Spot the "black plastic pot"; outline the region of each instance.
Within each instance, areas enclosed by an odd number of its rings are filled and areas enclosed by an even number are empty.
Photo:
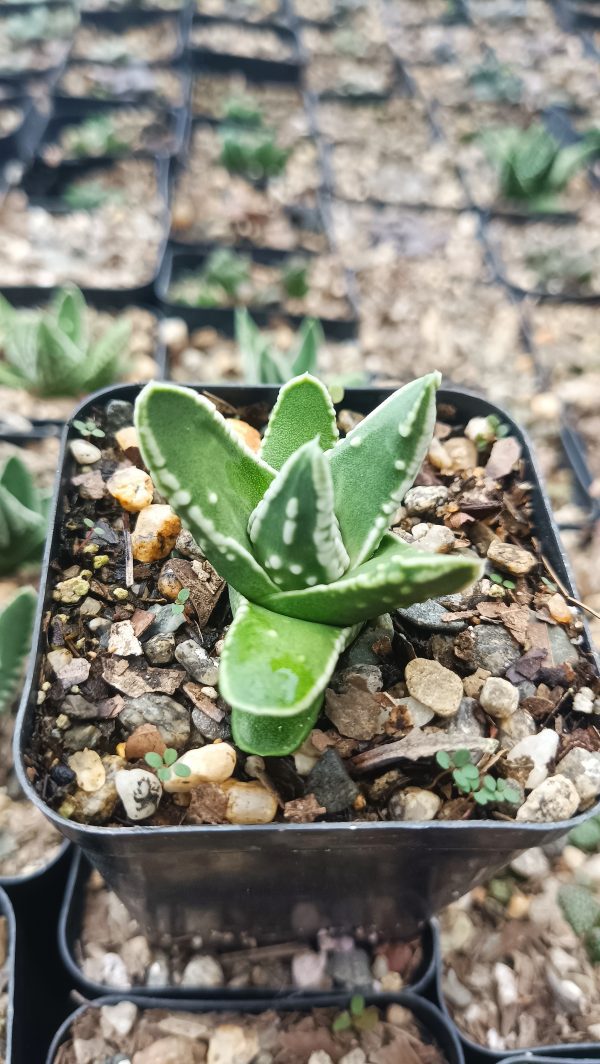
[[[25,96],[18,95],[6,101],[0,99],[0,107],[19,108],[21,112],[21,120],[18,126],[10,133],[0,138],[0,166],[13,159],[27,163],[32,156],[38,144],[46,119],[38,112],[31,99]]]
[[[259,33],[267,29],[276,33],[284,44],[292,46],[292,59],[266,59],[214,51],[190,42],[189,52],[193,68],[214,71],[240,71],[252,80],[261,81],[277,81],[291,83],[299,83],[302,67],[302,60],[296,36],[290,29],[270,23],[262,23],[258,25],[246,23],[243,28]],[[231,20],[206,18],[201,16],[195,16],[192,25],[192,33],[195,26],[222,24],[232,28],[235,24]]]
[[[7,975],[7,1000],[5,1030],[5,1051],[4,1060],[5,1064],[19,1064],[18,1041],[15,1020],[15,1007],[17,972],[17,927],[14,912],[10,901],[4,890],[0,889],[0,915],[6,920],[7,928],[7,953],[5,966]]]
[[[168,203],[169,189],[168,175],[169,159],[156,160],[157,194],[162,203],[164,237],[158,249],[155,270],[148,280],[135,286],[119,289],[102,288],[91,285],[79,285],[85,298],[98,307],[120,309],[130,304],[155,304],[154,288],[158,278],[168,241],[168,234],[170,223]],[[69,184],[79,174],[113,164],[99,162],[95,160],[87,160],[66,173],[63,168],[38,170],[34,168],[25,176],[22,187],[30,199],[32,206],[41,206],[52,213],[70,213],[71,209],[61,202],[60,197],[65,185]],[[0,292],[15,306],[44,302],[58,286],[54,284],[49,286],[23,285],[0,285]]]
[[[249,930],[263,943],[314,934],[321,926],[342,930],[373,927],[388,938],[412,937],[435,912],[493,874],[526,848],[547,844],[600,810],[600,806],[562,823],[535,823],[507,821],[355,822],[296,824],[276,823],[262,826],[94,827],[65,820],[46,806],[28,779],[23,762],[34,727],[37,698],[37,678],[44,647],[43,616],[51,595],[48,566],[59,551],[63,493],[70,469],[64,458],[74,431],[70,422],[64,433],[45,556],[31,660],[16,727],[14,758],[25,791],[68,838],[76,842],[140,923],[147,928],[177,934],[193,930],[203,934],[224,929],[239,933]],[[532,515],[543,552],[566,587],[572,586],[570,572],[527,437],[502,409],[468,392],[441,390],[438,395],[440,405],[452,404],[459,424],[475,416],[497,416],[521,442],[527,480],[533,484]],[[210,385],[210,392],[239,407],[261,401],[273,405],[277,388]],[[366,414],[391,394],[389,389],[347,389],[343,405]],[[93,409],[113,398],[135,401],[139,388],[124,385],[95,394],[76,411],[77,418],[89,416]],[[584,634],[584,648],[591,653],[588,635]]]
[[[165,315],[183,318],[190,329],[210,326],[228,331],[233,328],[234,307],[193,307],[171,301],[168,294],[171,283],[177,276],[201,269],[208,253],[208,246],[204,252],[184,251],[168,246],[156,283],[155,291],[159,306]],[[334,339],[351,339],[356,336],[358,324],[356,306],[350,284],[346,295],[350,313],[346,319],[335,319],[319,318],[325,335]],[[275,317],[283,318],[298,328],[306,316],[289,314],[278,304],[274,304],[256,306],[250,305],[248,309],[259,326],[264,327]],[[290,253],[258,248],[242,248],[244,254],[250,254],[255,261],[266,264],[284,264],[286,260],[299,257],[308,261],[314,256],[302,250]]]
[[[32,419],[30,423],[30,428],[23,431],[15,431],[11,429],[4,423],[0,419],[0,441],[18,444],[44,439],[50,437],[55,437],[60,436],[62,429],[62,422],[57,421],[39,420]]]
[[[49,1051],[45,1064],[54,1064],[56,1054],[60,1046],[66,1042],[74,1018],[89,1008],[99,1008],[105,1005],[113,1005],[123,1000],[133,1001],[140,1009],[159,1008],[200,1014],[210,1011],[258,1014],[267,1010],[308,1012],[315,1008],[333,1008],[341,1010],[349,1006],[350,994],[338,995],[316,995],[300,999],[289,998],[271,1002],[242,1001],[233,1003],[228,1000],[205,1002],[179,1001],[162,998],[142,998],[138,996],[112,995],[82,1006],[68,1018],[56,1034]],[[405,993],[397,995],[365,995],[366,1003],[384,1008],[388,1005],[396,1003],[402,1005],[410,1010],[424,1030],[432,1036],[446,1057],[447,1064],[464,1064],[464,1059],[460,1045],[453,1029],[433,1005],[412,993]]]
[[[58,930],[58,940],[61,959],[75,986],[86,997],[95,998],[115,993],[114,988],[89,979],[84,975],[76,957],[76,945],[80,937],[87,885],[91,871],[91,865],[77,849],[73,855],[71,867],[60,915]],[[201,999],[222,998],[225,993],[232,1000],[249,1000],[270,998],[303,997],[314,995],[315,991],[307,991],[262,987],[258,989],[247,988],[239,989],[222,988],[208,989],[169,985],[158,988],[137,985],[124,992],[143,997],[164,997],[178,999]],[[408,988],[412,994],[424,994],[435,985],[435,964],[434,935],[432,927],[428,922],[422,932],[423,958]],[[210,942],[205,942],[205,947],[210,950]]]
[[[572,1060],[582,1061],[591,1058],[600,1059],[600,1043],[583,1043],[575,1045],[536,1046],[526,1050],[520,1049],[509,1052],[505,1050],[497,1051],[487,1049],[463,1035],[460,1029],[455,1023],[446,1002],[442,987],[443,965],[439,926],[436,921],[432,922],[435,944],[436,1002],[457,1033],[467,1061],[471,1064],[498,1064],[502,1061],[508,1064],[524,1064],[528,1062],[542,1064],[547,1060],[555,1064],[571,1064]]]

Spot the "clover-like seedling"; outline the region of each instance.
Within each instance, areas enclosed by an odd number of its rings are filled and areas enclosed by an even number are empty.
[[[0,385],[16,388],[24,388],[42,397],[74,396],[93,391],[113,382],[119,374],[121,359],[127,348],[130,332],[130,323],[121,317],[109,326],[98,340],[92,340],[88,334],[87,309],[84,297],[79,289],[73,286],[59,291],[47,310],[15,309],[0,295],[0,344],[4,358],[0,363]]]
[[[491,582],[510,590],[513,590],[517,587],[515,581],[505,577],[495,571],[491,571],[488,575]]]
[[[513,804],[519,804],[521,800],[518,790],[501,778],[497,779],[489,774],[481,775],[477,766],[473,764],[469,750],[461,749],[451,754],[445,751],[439,751],[436,755],[436,761],[439,766],[446,771],[451,770],[453,780],[459,792],[465,795],[471,795],[477,804],[484,806],[491,802],[507,802]]]
[[[153,751],[149,752],[144,755],[144,759],[147,764],[156,771],[157,777],[163,782],[168,781],[174,775],[183,778],[191,776],[191,770],[189,766],[185,764],[175,764],[178,757],[177,751],[172,748],[167,748],[162,755]]]
[[[375,1005],[367,1007],[364,996],[358,994],[352,996],[348,1009],[344,1010],[335,1017],[332,1026],[333,1033],[341,1032],[353,1028],[357,1031],[369,1031],[374,1029],[379,1021],[379,1011]]]
[[[390,396],[340,441],[331,397],[321,382],[307,374],[293,379],[280,390],[257,455],[242,442],[208,398],[173,384],[153,381],[139,395],[134,416],[144,459],[158,490],[171,505],[228,587],[235,618],[227,633],[220,659],[220,694],[232,707],[232,733],[240,749],[264,756],[282,756],[295,750],[313,727],[338,658],[368,620],[395,608],[460,590],[479,577],[482,563],[471,553],[430,554],[409,545],[388,530],[394,514],[421,467],[431,441],[436,415],[435,393],[440,377],[435,372],[412,382]]]
[[[105,432],[96,423],[93,419],[89,418],[84,420],[75,419],[73,422],[73,427],[77,429],[83,437],[92,437],[101,438],[105,437]]]
[[[186,588],[182,588],[178,593],[176,598],[171,607],[173,614],[183,614],[186,602],[187,602],[190,596],[190,590]]]

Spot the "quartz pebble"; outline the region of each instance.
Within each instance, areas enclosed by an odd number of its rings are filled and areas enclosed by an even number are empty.
[[[547,856],[541,848],[537,847],[533,847],[522,854],[514,858],[510,865],[511,870],[520,876],[527,879],[540,880],[544,879],[550,872],[550,863]]]
[[[136,428],[132,425],[127,425],[117,430],[114,434],[116,443],[123,452],[132,451],[139,451],[139,440]]]
[[[434,485],[432,486],[420,486],[409,489],[404,498],[403,504],[407,512],[411,516],[417,516],[435,514],[438,507],[443,505],[447,500],[449,496],[448,489],[442,485]]]
[[[479,696],[480,704],[489,715],[496,719],[503,720],[510,717],[518,708],[519,700],[519,693],[516,687],[505,679],[497,677],[489,677],[485,681]]]
[[[108,652],[122,657],[137,656],[142,654],[142,647],[135,634],[131,621],[126,620],[113,623],[110,630],[108,645]]]
[[[413,543],[414,547],[421,550],[432,553],[448,553],[454,547],[455,541],[454,533],[444,525],[436,525],[420,524],[412,528]]]
[[[76,776],[78,786],[85,791],[92,793],[100,789],[106,781],[106,771],[101,759],[96,751],[86,748],[72,754],[68,759],[68,764]]]
[[[563,775],[573,783],[579,795],[582,808],[589,806],[600,792],[600,753],[586,750],[582,747],[574,747],[557,763],[557,772]]]
[[[235,824],[259,824],[272,822],[277,814],[278,804],[274,795],[260,784],[253,782],[246,783],[233,780],[229,780],[222,786],[227,792],[227,804],[226,817],[229,822]]]
[[[546,779],[533,790],[524,803],[518,810],[516,816],[517,821],[544,822],[564,821],[575,814],[579,806],[580,799],[574,784],[562,774],[556,774]]]
[[[416,787],[408,787],[393,794],[388,804],[388,819],[406,821],[429,821],[434,819],[442,805],[441,800],[434,792]]]
[[[74,460],[81,465],[93,465],[101,459],[102,453],[100,449],[90,442],[84,439],[79,438],[71,441],[69,448]]]
[[[111,818],[118,799],[118,794],[115,782],[115,775],[125,764],[123,759],[115,755],[106,755],[101,759],[106,773],[105,783],[91,794],[79,787],[73,794],[67,796],[59,809],[60,815],[81,823],[104,824]]]
[[[175,651],[175,656],[177,660],[185,669],[195,682],[213,687],[218,681],[218,667],[208,654],[206,650],[193,640],[189,638],[178,645]]]
[[[573,701],[573,707],[574,711],[586,714],[592,714],[594,710],[594,693],[589,687],[582,687],[575,695]]]
[[[191,958],[183,971],[181,979],[181,986],[199,988],[215,988],[223,986],[225,982],[224,972],[218,960],[209,955],[196,955]]]
[[[405,680],[410,695],[431,709],[439,716],[446,717],[454,716],[458,711],[463,694],[463,686],[460,677],[443,666],[436,661],[424,658],[416,658],[408,662],[405,672]]]
[[[138,1009],[136,1005],[131,1002],[124,1001],[112,1006],[102,1006],[100,1010],[102,1030],[106,1037],[116,1033],[121,1038],[126,1037],[132,1030],[138,1014]]]
[[[132,1064],[197,1064],[198,1059],[191,1041],[187,1038],[174,1035],[169,1035],[152,1042],[147,1048],[138,1051],[133,1055]],[[127,1059],[123,1064],[127,1064]]]
[[[174,547],[181,528],[181,521],[169,505],[153,504],[140,511],[132,537],[132,549],[134,559],[141,562],[149,563],[166,557]]]
[[[489,546],[487,554],[488,559],[500,570],[514,576],[523,576],[531,572],[537,565],[537,559],[532,553],[518,546],[495,539]]]
[[[201,783],[222,783],[230,778],[236,766],[236,753],[234,748],[227,743],[221,742],[190,750],[185,753],[174,763],[172,776],[164,783],[165,790],[170,793],[184,793]],[[184,765],[190,769],[190,776],[177,776],[175,770],[178,765]]]
[[[116,789],[129,819],[136,821],[145,819],[153,815],[158,807],[162,794],[161,783],[154,774],[146,770],[133,768],[135,769],[123,769],[117,772],[115,778]]]
[[[558,749],[559,741],[559,734],[551,729],[543,729],[536,734],[528,736],[516,743],[509,752],[507,756],[507,761],[512,761],[527,757],[533,761],[533,767],[525,782],[525,788],[531,790],[539,786],[547,777],[549,764],[555,757]]]
[[[240,1026],[232,1024],[224,1024],[216,1028],[210,1038],[208,1047],[207,1064],[252,1064],[260,1049],[257,1032],[252,1029],[245,1029]],[[134,1059],[134,1064],[138,1063]]]
[[[149,474],[133,465],[116,471],[107,482],[108,489],[112,496],[118,501],[122,508],[129,512],[134,513],[141,511],[152,503],[154,492],[154,486]]]

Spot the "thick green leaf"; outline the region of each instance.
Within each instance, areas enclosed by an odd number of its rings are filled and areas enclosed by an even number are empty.
[[[0,484],[0,576],[14,571],[26,562],[36,560],[41,557],[46,534],[47,524],[45,516],[24,506],[4,487]]]
[[[37,313],[28,311],[16,314],[6,333],[3,344],[5,355],[10,367],[26,380],[27,386],[31,387],[36,383],[39,344],[39,332],[40,318]]]
[[[436,412],[435,393],[440,381],[439,373],[431,373],[412,382],[396,392],[380,405],[328,453],[334,482],[335,506],[343,540],[353,568],[371,556],[389,527],[392,516],[400,504],[405,493],[412,484],[427,452],[434,428]]]
[[[291,718],[311,708],[323,693],[341,652],[356,632],[351,630],[311,623],[280,615],[246,601],[241,603],[226,637],[220,659],[219,686],[221,695],[232,707],[260,717]]]
[[[291,369],[294,376],[306,373],[313,374],[317,373],[318,353],[319,349],[323,342],[324,336],[321,324],[317,319],[305,319],[300,328],[297,349],[293,357]]]
[[[269,350],[269,343],[255,323],[246,308],[235,308],[235,341],[241,355],[245,381],[250,384],[271,383],[261,379],[261,368],[265,352]]]
[[[136,401],[135,418],[143,457],[156,485],[191,532],[205,555],[223,578],[242,594],[254,601],[261,600],[276,588],[254,557],[247,529],[249,518],[276,474],[241,442],[210,401],[190,390],[169,384],[153,382],[145,387]]]
[[[262,601],[269,610],[327,625],[347,626],[411,604],[458,591],[474,582],[481,575],[482,565],[476,555],[452,555],[430,554],[407,545],[392,533],[387,533],[374,556],[357,568],[349,571],[333,584],[316,586],[297,591],[281,592]]]
[[[25,465],[18,456],[14,455],[7,460],[0,476],[0,484],[4,487],[21,503],[26,507],[36,512],[41,512],[40,495],[36,488],[32,477]]]
[[[233,708],[231,716],[232,733],[235,744],[244,751],[266,757],[282,757],[292,753],[300,746],[313,728],[318,718],[324,695],[320,695],[310,707],[292,717],[261,716],[241,709]]]
[[[77,396],[83,391],[86,372],[86,356],[53,321],[46,319],[40,322],[38,330],[38,353],[36,371],[35,389],[41,396]]]
[[[53,304],[56,321],[59,328],[75,345],[83,351],[87,346],[88,342],[87,325],[87,310],[85,298],[78,287],[73,285],[60,290],[56,293]]]
[[[248,528],[256,559],[264,567],[275,584],[283,590],[296,589],[337,580],[347,569],[349,559],[341,538],[339,526],[333,507],[333,486],[329,465],[317,439],[304,445],[288,459],[250,517]]]
[[[8,387],[16,389],[26,388],[29,382],[24,376],[20,374],[16,368],[10,368],[6,365],[0,362],[0,386]]]
[[[338,437],[335,412],[330,396],[323,384],[315,378],[307,374],[294,378],[281,388],[264,436],[260,456],[275,470],[281,469],[286,460],[304,444],[318,437],[322,450],[326,451],[333,447]]]
[[[107,386],[112,383],[119,377],[121,360],[127,351],[130,338],[131,329],[130,322],[124,318],[118,318],[107,330],[99,340],[92,346],[87,354],[85,368],[85,389],[92,391]]]
[[[10,709],[23,669],[25,660],[30,650],[32,629],[36,605],[36,594],[32,587],[25,587],[18,592],[0,614],[0,714]]]

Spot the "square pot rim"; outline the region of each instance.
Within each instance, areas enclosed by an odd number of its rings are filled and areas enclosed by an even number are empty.
[[[139,384],[122,384],[107,387],[92,393],[75,407],[63,428],[52,497],[48,514],[48,533],[44,549],[32,647],[15,722],[13,745],[13,757],[19,781],[26,795],[67,838],[90,839],[95,837],[127,839],[204,837],[209,833],[231,841],[237,837],[255,838],[257,846],[261,837],[285,834],[288,839],[318,839],[320,834],[333,831],[383,838],[400,834],[439,836],[449,842],[456,833],[468,840],[470,834],[477,836],[481,829],[498,834],[497,839],[506,838],[509,847],[511,835],[524,834],[533,840],[536,836],[565,834],[594,815],[600,815],[600,798],[588,809],[562,821],[470,820],[394,821],[324,821],[298,824],[279,822],[249,825],[224,824],[220,825],[112,826],[85,824],[62,817],[42,800],[26,773],[23,758],[30,735],[35,708],[31,700],[37,679],[40,640],[47,588],[47,576],[52,558],[57,518],[61,503],[62,476],[73,422],[95,405],[108,402],[111,398],[136,397],[145,385]],[[561,554],[569,588],[574,590],[574,582],[553,515],[548,503],[541,476],[529,436],[502,407],[465,388],[453,387],[438,389],[439,404],[452,403],[453,398],[475,401],[509,425],[514,435],[522,444],[548,524],[548,530]],[[277,386],[202,382],[186,385],[177,382],[177,386],[226,397],[241,392],[251,393],[251,402],[274,398],[279,390]],[[353,398],[393,394],[394,387],[375,386],[363,388],[347,388],[340,406],[351,404]],[[598,670],[598,657],[583,618],[583,628],[589,653]]]

